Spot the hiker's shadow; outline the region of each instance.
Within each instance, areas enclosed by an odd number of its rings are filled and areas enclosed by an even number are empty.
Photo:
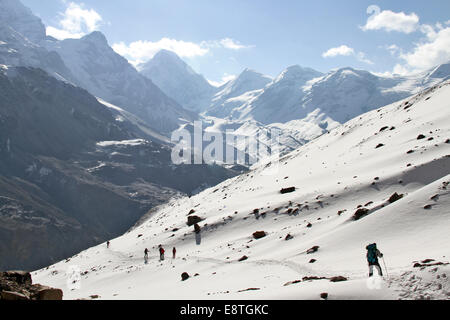
[[[201,232],[199,232],[195,234],[196,244],[196,245],[200,245],[201,243]]]

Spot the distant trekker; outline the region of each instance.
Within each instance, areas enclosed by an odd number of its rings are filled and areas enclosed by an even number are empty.
[[[146,265],[148,262],[148,254],[149,250],[146,248],[145,247],[144,254],[144,259]]]
[[[110,241],[107,241],[107,248],[111,247],[110,246]]]
[[[383,255],[377,248],[376,242],[372,244],[370,244],[366,247],[367,253],[367,259],[369,266],[369,277],[373,277],[373,267],[376,267],[380,276],[383,276],[381,267],[380,266],[378,259],[378,257],[383,257]]]
[[[164,259],[164,255],[165,251],[161,245],[159,248],[160,257],[160,261],[163,261]]]
[[[173,259],[177,258],[176,257],[176,249],[174,246],[172,251],[173,255]]]

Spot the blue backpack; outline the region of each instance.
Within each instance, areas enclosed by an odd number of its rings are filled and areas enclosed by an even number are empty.
[[[369,263],[376,263],[377,261],[377,249],[376,244],[371,244],[366,247],[367,251],[368,249],[367,255],[367,259]]]

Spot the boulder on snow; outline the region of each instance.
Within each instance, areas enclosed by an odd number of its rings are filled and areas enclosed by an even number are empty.
[[[257,231],[253,233],[253,237],[256,239],[259,239],[265,237],[266,235],[265,231]]]
[[[60,289],[52,288],[43,286],[37,293],[36,295],[38,300],[54,300],[52,301],[58,300],[62,300],[63,298],[63,291]]]
[[[188,216],[196,212],[195,211],[194,209],[193,209],[191,209],[188,214]]]
[[[417,138],[417,140],[420,140],[425,138],[425,135],[421,134],[419,134]]]
[[[286,241],[293,239],[293,236],[291,234],[287,234],[285,238]]]
[[[377,149],[384,146],[385,145],[381,143],[379,144],[375,147]]]
[[[310,259],[309,263],[314,263],[318,260],[315,259]]]
[[[317,252],[320,247],[318,246],[313,246],[313,247],[307,250],[306,252],[307,254],[311,254]]]
[[[325,293],[321,293],[320,296],[322,299],[326,300],[328,297],[328,293],[324,292]]]
[[[190,276],[189,275],[187,272],[183,272],[181,275],[182,281],[184,281],[188,279],[189,279]]]
[[[239,262],[247,260],[249,258],[245,255],[243,256],[238,260]]]
[[[201,231],[201,227],[196,223],[194,226],[194,230],[196,234],[200,233]]]
[[[342,276],[335,276],[330,278],[330,282],[338,282],[347,281],[348,279],[346,277]]]
[[[187,223],[188,226],[191,226],[202,221],[203,221],[203,219],[197,216],[193,215],[194,216],[188,216]]]
[[[392,203],[397,201],[401,199],[401,197],[402,199],[404,195],[402,194],[399,195],[398,193],[394,193],[394,195],[393,193],[389,199],[388,198],[389,203]]]
[[[18,284],[27,285],[31,285],[32,283],[32,278],[30,273],[25,271],[7,271],[3,273],[3,276],[10,279],[10,280],[14,281]]]
[[[290,187],[286,188],[282,188],[280,191],[281,194],[283,194],[295,192],[296,188],[294,187]]]
[[[353,217],[353,221],[354,219],[355,221],[360,219],[365,216],[369,213],[369,209],[365,208],[360,208],[354,213]]]
[[[10,301],[26,300],[30,300],[30,298],[24,294],[18,292],[8,291],[2,291],[1,294],[1,300]]]

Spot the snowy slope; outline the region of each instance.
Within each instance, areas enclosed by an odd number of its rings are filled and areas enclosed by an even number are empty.
[[[96,294],[104,299],[319,299],[320,293],[327,292],[330,299],[418,299],[423,298],[448,299],[450,288],[447,276],[449,272],[450,210],[450,81],[416,96],[361,115],[282,158],[278,166],[275,162],[259,166],[249,173],[229,180],[190,198],[179,198],[150,212],[144,222],[119,238],[112,240],[110,250],[103,243],[57,264],[33,273],[34,281],[62,288],[66,299],[87,298]],[[365,246],[375,241],[384,254],[389,274],[384,280],[373,278],[368,283]],[[66,285],[67,271],[72,265],[82,272],[79,289],[70,290]],[[187,215],[192,211],[204,220],[199,223],[202,232],[196,236],[193,228],[186,225]],[[329,277],[344,276],[348,281],[332,283],[328,279],[308,280],[305,276]],[[159,263],[157,255],[158,243],[166,248],[167,260]],[[355,221],[354,214],[358,207],[367,209],[367,215]],[[150,261],[146,266],[143,260],[144,247],[151,249]],[[251,236],[256,231],[265,231],[267,235],[257,241]],[[297,188],[294,193],[280,194],[280,189],[293,186]],[[403,194],[402,198],[392,204],[388,200],[394,193]],[[172,260],[169,252],[173,245],[177,247],[177,258]],[[443,265],[412,267],[417,262],[427,265],[442,261]],[[188,272],[192,277],[181,282],[181,272]],[[314,246],[319,246],[318,252],[309,254],[305,252]],[[244,254],[249,259],[238,262]],[[284,240],[289,233],[294,238]],[[429,258],[436,261],[419,262]]]
[[[148,62],[138,67],[140,73],[150,79],[167,95],[175,100],[186,109],[197,112],[203,112],[209,105],[210,100],[217,89],[211,85],[202,75],[198,74],[180,58],[173,52],[166,50],[161,50]]]

